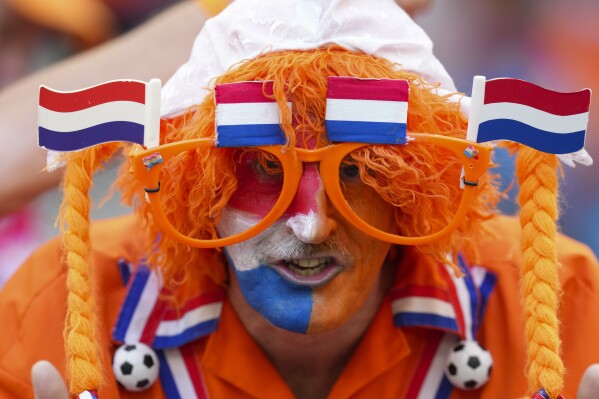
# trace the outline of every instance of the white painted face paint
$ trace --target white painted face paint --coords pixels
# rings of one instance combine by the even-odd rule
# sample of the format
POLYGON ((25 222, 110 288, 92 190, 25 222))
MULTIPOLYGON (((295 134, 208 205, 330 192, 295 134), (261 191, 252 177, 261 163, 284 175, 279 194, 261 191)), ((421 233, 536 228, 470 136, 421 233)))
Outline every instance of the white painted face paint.
MULTIPOLYGON (((354 246, 344 234, 332 235, 328 233, 323 234, 313 229, 322 229, 323 219, 313 212, 306 215, 299 214, 287 219, 280 219, 260 234, 237 244, 230 245, 226 249, 234 268, 240 271, 253 270, 261 265, 272 265, 283 260, 323 257, 331 257, 336 259, 338 263, 344 267, 351 267, 354 261, 352 254, 355 250, 354 246), (324 235, 325 241, 318 239, 324 235)), ((223 208, 217 230, 221 237, 226 237, 245 231, 256 224, 259 220, 255 215, 228 206, 223 208)), ((332 230, 334 226, 329 221, 326 229, 332 230)))
POLYGON ((330 235, 332 230, 336 228, 336 223, 325 215, 310 210, 308 214, 299 213, 293 216, 286 221, 286 226, 291 229, 296 237, 301 241, 305 243, 316 244, 320 243, 327 239, 330 235))
MULTIPOLYGON (((252 213, 242 211, 229 207, 224 207, 221 213, 221 218, 217 228, 220 237, 227 237, 247 230, 257 224, 261 220, 252 213)), ((254 249, 259 241, 260 242, 268 232, 263 232, 258 235, 235 245, 231 245, 227 247, 227 252, 232 261, 234 267, 240 271, 250 270, 256 268, 260 265, 260 261, 254 249)))

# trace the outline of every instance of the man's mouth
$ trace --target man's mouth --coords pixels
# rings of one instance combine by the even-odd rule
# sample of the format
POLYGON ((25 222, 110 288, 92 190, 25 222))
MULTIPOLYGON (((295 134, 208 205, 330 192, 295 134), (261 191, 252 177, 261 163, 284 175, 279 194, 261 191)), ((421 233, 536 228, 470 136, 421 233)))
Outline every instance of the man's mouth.
POLYGON ((315 257, 313 258, 299 258, 282 260, 274 264, 275 270, 284 278, 290 282, 298 285, 317 286, 326 284, 338 273, 343 269, 333 257, 315 257))

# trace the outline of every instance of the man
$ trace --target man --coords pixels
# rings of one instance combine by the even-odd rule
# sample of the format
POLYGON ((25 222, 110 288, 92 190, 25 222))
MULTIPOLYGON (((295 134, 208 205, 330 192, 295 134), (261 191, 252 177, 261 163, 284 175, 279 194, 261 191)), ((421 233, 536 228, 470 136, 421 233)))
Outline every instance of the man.
MULTIPOLYGON (((440 82, 451 91, 451 81, 430 51, 425 35, 391 2, 382 2, 376 11, 366 2, 274 2, 256 15, 254 2, 240 0, 207 26, 198 39, 191 59, 166 86, 162 146, 134 156, 133 164, 139 183, 125 172, 120 183, 126 197, 137 204, 137 217, 108 222, 86 231, 84 188, 87 176, 119 146, 112 144, 71 156, 66 182, 67 200, 64 215, 71 225, 65 236, 66 256, 74 275, 58 267, 62 255, 57 242, 50 243, 33 256, 7 286, 0 303, 8 327, 0 349, 3 356, 0 386, 9 398, 30 391, 27 372, 36 359, 45 358, 60 366, 65 358, 61 348, 44 346, 42 342, 61 342, 65 298, 78 309, 70 309, 67 335, 71 387, 96 388, 78 384, 94 369, 77 358, 94 334, 88 327, 98 318, 97 346, 106 365, 119 343, 145 343, 155 348, 161 360, 160 381, 146 388, 145 397, 283 398, 514 397, 527 391, 521 370, 526 364, 518 287, 520 257, 517 245, 518 226, 504 218, 492 216, 496 194, 490 174, 482 174, 489 163, 487 148, 462 141, 467 123, 458 106, 427 82, 440 82), (335 99, 379 101, 382 92, 391 103, 407 102, 407 138, 397 129, 366 133, 345 123, 344 108, 360 115, 369 105, 340 101, 342 114, 335 114, 335 99), (476 338, 495 357, 491 378, 453 388, 444 360, 460 337, 471 343, 476 338), (94 315, 83 285, 92 281, 99 310, 94 315), (259 119, 273 107, 235 108, 248 103, 275 105, 277 119, 259 119), (216 91, 200 91, 217 72, 216 91), (468 277, 460 281, 444 263, 461 269, 468 277), (90 278, 82 265, 90 256, 95 264, 90 278), (358 87, 359 96, 340 96, 358 87), (401 35, 412 41, 396 47, 401 35), (461 168, 465 168, 464 188, 460 187, 461 168), (239 124, 240 109, 250 110, 239 124), (272 44, 266 54, 261 39, 272 44), (93 243, 91 256, 84 244, 93 243), (43 320, 45 335, 38 334, 43 320)), ((561 312, 567 378, 564 393, 572 396, 584 370, 598 357, 588 345, 597 327, 597 269, 592 252, 564 237, 558 237, 564 303, 561 312), (578 326, 579 312, 585 312, 585 327, 578 326)), ((103 397, 136 397, 106 374, 98 393, 103 397)), ((39 398, 46 393, 40 379, 41 364, 33 381, 39 398)), ((116 363, 115 373, 124 387, 128 384, 122 364, 116 363)), ((369 128, 398 124, 396 119, 369 128)))

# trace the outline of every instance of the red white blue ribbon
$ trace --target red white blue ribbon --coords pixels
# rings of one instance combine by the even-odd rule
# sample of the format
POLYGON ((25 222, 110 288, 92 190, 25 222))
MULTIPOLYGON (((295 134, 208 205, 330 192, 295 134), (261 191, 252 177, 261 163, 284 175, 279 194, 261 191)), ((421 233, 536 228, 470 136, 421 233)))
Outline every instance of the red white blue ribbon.
POLYGON ((180 348, 165 349, 157 352, 160 362, 160 377, 163 390, 167 399, 208 399, 209 397, 205 386, 205 382, 191 345, 187 345, 180 348))
MULTIPOLYGON (((216 329, 222 308, 224 294, 223 290, 202 293, 176 308, 171 307, 168 302, 160 297, 169 294, 163 289, 159 276, 142 263, 130 279, 128 292, 122 307, 113 332, 113 338, 120 342, 142 342, 156 349, 179 347, 211 333, 216 329)), ((128 270, 121 261, 120 270, 128 270)))
MULTIPOLYGON (((218 323, 224 295, 223 291, 202 293, 177 309, 170 308, 159 297, 162 290, 159 277, 144 265, 140 265, 132 274, 130 265, 122 261, 118 264, 125 282, 129 281, 129 289, 113 334, 115 340, 125 342, 144 342, 156 349, 161 362, 160 374, 161 384, 168 399, 189 398, 208 398, 205 382, 190 343, 214 331, 218 323), (151 311, 142 309, 147 306, 151 311)), ((396 327, 412 326, 428 328, 431 335, 416 370, 407 394, 407 399, 448 398, 454 388, 444 375, 444 361, 450 348, 456 341, 457 337, 474 339, 486 307, 487 300, 496 283, 496 276, 480 266, 469 267, 461 256, 456 260, 466 275, 458 280, 446 266, 439 265, 441 274, 448 284, 448 291, 424 286, 415 286, 392 292, 392 310, 396 327)))
POLYGON ((431 335, 428 339, 420 361, 416 368, 415 372, 410 385, 406 394, 405 399, 444 399, 449 398, 454 387, 445 376, 445 364, 449 351, 456 341, 456 335, 449 333, 444 333, 440 331, 430 331, 431 335))
POLYGON ((167 308, 157 326, 152 346, 156 348, 174 348, 193 341, 198 338, 210 334, 216 329, 221 312, 224 296, 224 291, 214 291, 199 295, 191 299, 182 308, 167 308))
POLYGON ((428 340, 406 395, 406 399, 426 399, 430 398, 441 399, 449 398, 454 388, 445 375, 445 361, 450 348, 459 338, 474 340, 486 308, 487 301, 496 283, 496 275, 479 266, 469 266, 461 255, 457 257, 458 264, 465 275, 461 278, 456 278, 448 267, 440 265, 441 275, 447 281, 449 290, 447 296, 441 296, 438 291, 424 289, 412 292, 419 294, 415 297, 429 306, 424 306, 418 301, 406 302, 404 296, 397 297, 394 301, 403 301, 402 305, 393 309, 398 311, 394 315, 396 326, 415 326, 429 328, 440 331, 431 331, 432 336, 428 340), (447 311, 446 305, 450 305, 454 309, 452 314, 447 311), (448 322, 453 316, 453 323, 448 322))
POLYGON ((329 77, 328 82, 325 123, 329 140, 340 142, 360 142, 376 144, 406 144, 406 136, 409 84, 407 80, 381 79, 365 79, 350 77, 329 77))

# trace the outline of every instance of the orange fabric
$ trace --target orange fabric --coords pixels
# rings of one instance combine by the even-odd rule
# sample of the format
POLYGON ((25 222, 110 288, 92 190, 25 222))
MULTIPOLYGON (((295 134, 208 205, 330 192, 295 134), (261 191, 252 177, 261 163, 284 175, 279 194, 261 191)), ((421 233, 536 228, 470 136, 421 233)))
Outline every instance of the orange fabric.
MULTIPOLYGON (((6 285, 0 297, 0 399, 33 398, 30 386, 30 367, 38 359, 48 359, 64 371, 62 334, 65 311, 65 272, 60 263, 59 243, 55 239, 39 249, 6 285)), ((514 398, 526 391, 526 383, 523 368, 525 362, 524 333, 518 289, 521 257, 518 244, 519 226, 514 219, 501 218, 488 223, 497 236, 493 239, 479 240, 480 264, 498 275, 498 283, 489 300, 487 311, 478 340, 491 351, 495 363, 490 381, 483 389, 469 392, 455 390, 451 398, 514 398)), ((420 328, 395 329, 388 299, 381 307, 373 322, 329 395, 330 399, 353 398, 400 398, 404 396, 425 344, 436 336, 438 331, 420 328)), ((194 349, 212 399, 235 398, 285 399, 294 397, 272 365, 244 329, 229 304, 225 303, 220 324, 215 333, 194 343, 194 349)), ((599 331, 599 270, 592 252, 580 244, 563 236, 558 236, 561 281, 564 291, 560 316, 562 329, 564 361, 567 368, 565 396, 573 399, 582 373, 592 362, 599 362, 599 347, 593 344, 599 331)), ((127 217, 93 225, 92 236, 94 263, 94 288, 98 295, 101 341, 106 349, 104 363, 109 365, 116 346, 110 338, 126 289, 121 282, 116 263, 120 257, 134 259, 138 251, 135 219, 127 217)), ((409 253, 397 270, 396 287, 425 283, 445 289, 445 282, 436 274, 434 265, 409 253)), ((101 398, 137 398, 139 394, 118 390, 109 370, 106 374, 106 385, 99 391, 101 398)), ((143 397, 152 399, 164 397, 159 381, 143 397)))
POLYGON ((25 0, 9 0, 8 4, 19 14, 35 23, 73 36, 81 40, 85 47, 90 47, 98 44, 114 36, 116 32, 116 21, 112 11, 103 1, 93 0, 55 0, 47 1, 25 0))
POLYGON ((209 16, 214 16, 218 14, 225 8, 230 4, 231 0, 196 0, 201 9, 209 16))

